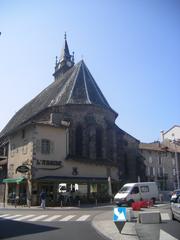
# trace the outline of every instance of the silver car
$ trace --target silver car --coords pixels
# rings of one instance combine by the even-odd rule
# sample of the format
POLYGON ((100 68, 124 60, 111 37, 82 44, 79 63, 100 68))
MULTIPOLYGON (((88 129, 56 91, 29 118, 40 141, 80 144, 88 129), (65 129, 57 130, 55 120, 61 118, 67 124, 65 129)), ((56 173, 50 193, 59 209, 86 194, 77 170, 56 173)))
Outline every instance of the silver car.
POLYGON ((171 203, 172 218, 173 220, 177 219, 176 220, 180 221, 180 196, 179 194, 176 198, 175 197, 171 203))

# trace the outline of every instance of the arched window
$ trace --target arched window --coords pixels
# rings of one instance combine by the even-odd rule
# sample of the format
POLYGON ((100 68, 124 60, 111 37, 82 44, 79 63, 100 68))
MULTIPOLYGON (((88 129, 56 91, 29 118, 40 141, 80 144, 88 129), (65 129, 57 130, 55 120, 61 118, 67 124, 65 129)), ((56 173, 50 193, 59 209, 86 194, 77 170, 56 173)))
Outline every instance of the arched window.
POLYGON ((82 156, 83 150, 83 133, 82 126, 78 125, 80 126, 77 126, 75 134, 75 152, 77 156, 82 156))
POLYGON ((126 176, 127 174, 128 176, 129 172, 128 160, 126 152, 124 155, 124 172, 126 176))
POLYGON ((101 158, 102 156, 102 129, 98 128, 96 130, 96 156, 97 158, 101 158))

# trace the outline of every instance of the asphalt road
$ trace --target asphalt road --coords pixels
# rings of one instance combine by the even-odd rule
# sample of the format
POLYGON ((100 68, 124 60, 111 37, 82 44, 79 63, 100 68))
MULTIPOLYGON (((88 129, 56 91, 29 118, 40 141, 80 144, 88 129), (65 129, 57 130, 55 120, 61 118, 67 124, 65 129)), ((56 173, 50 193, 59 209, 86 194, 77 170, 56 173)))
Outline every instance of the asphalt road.
MULTIPOLYGON (((107 211, 112 210, 112 206, 110 207, 96 208, 66 209, 64 208, 43 210, 38 208, 36 209, 17 209, 0 209, 0 239, 19 240, 32 240, 36 239, 41 240, 57 240, 55 239, 67 240, 71 239, 76 240, 104 240, 104 237, 97 232, 92 226, 92 221, 94 217, 98 215, 107 211)), ((169 234, 169 237, 165 239, 161 236, 162 240, 172 240, 172 236, 176 239, 180 239, 180 222, 168 219, 164 221, 160 224, 149 224, 141 226, 141 231, 144 232, 143 236, 143 240, 147 239, 149 240, 148 236, 153 236, 153 240, 156 232, 157 232, 157 239, 159 240, 159 236, 165 232, 169 234)), ((153 210, 159 209, 164 216, 170 216, 169 204, 160 206, 153 210)))
MULTIPOLYGON (((177 239, 180 239, 180 222, 179 222, 175 220, 170 220, 172 221, 165 221, 161 224, 160 225, 160 229, 177 239)), ((171 216, 170 204, 168 204, 164 206, 159 208, 161 212, 163 212, 167 213, 171 216)))
POLYGON ((92 226, 91 223, 93 217, 100 213, 101 213, 105 210, 84 210, 49 210, 34 210, 10 209, 12 210, 0 211, 1 216, 5 216, 0 219, 0 239, 21 240, 32 240, 36 239, 41 240, 57 240, 55 239, 67 240, 71 239, 76 240, 104 240, 103 236, 99 235, 92 226), (39 220, 36 218, 41 216, 45 216, 39 220), (27 216, 29 218, 22 219, 27 216), (15 220, 20 219, 22 220, 15 220))

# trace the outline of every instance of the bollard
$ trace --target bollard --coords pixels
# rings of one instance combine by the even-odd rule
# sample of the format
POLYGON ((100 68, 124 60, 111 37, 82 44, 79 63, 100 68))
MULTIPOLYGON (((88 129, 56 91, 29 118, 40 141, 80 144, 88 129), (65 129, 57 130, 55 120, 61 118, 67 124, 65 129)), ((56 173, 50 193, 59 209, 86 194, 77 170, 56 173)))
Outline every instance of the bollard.
POLYGON ((78 207, 80 207, 80 200, 78 200, 78 207))
POLYGON ((95 204, 97 207, 97 200, 96 198, 95 204))
POLYGON ((63 207, 62 200, 61 201, 61 209, 63 207))

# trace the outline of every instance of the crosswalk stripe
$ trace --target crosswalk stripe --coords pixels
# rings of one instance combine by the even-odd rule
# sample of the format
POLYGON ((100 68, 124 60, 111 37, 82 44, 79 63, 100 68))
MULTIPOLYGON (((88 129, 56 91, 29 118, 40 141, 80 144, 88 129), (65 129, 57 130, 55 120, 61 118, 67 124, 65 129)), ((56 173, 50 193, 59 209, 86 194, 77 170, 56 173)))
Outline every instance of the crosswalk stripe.
POLYGON ((48 218, 43 220, 45 222, 49 222, 54 220, 62 216, 63 215, 55 215, 53 216, 52 216, 48 218))
POLYGON ((161 213, 161 220, 164 221, 171 220, 171 219, 168 213, 161 213))
MULTIPOLYGON (((62 215, 51 215, 53 216, 45 215, 38 215, 38 216, 34 214, 27 215, 23 215, 25 216, 19 214, 15 215, 6 214, 2 214, 1 216, 0 214, 0 221, 4 220, 11 219, 14 221, 24 221, 22 220, 31 221, 36 221, 40 220, 44 222, 59 221, 68 221, 78 215, 72 215, 64 216, 62 219, 62 215), (60 219, 58 219, 59 217, 60 219)), ((85 221, 91 216, 89 215, 83 215, 74 220, 75 221, 85 221)), ((164 219, 168 219, 169 220, 168 216, 164 215, 162 218, 164 221, 164 219)))
POLYGON ((10 215, 11 214, 2 214, 4 215, 0 215, 0 218, 3 218, 10 215))
POLYGON ((3 217, 6 219, 11 219, 22 216, 23 215, 10 215, 12 216, 3 217))
POLYGON ((77 215, 69 215, 59 220, 60 221, 67 221, 71 219, 77 215))
POLYGON ((84 221, 91 216, 89 215, 84 215, 80 217, 75 221, 84 221))
POLYGON ((32 214, 33 215, 28 215, 24 216, 14 219, 14 220, 18 221, 25 220, 29 218, 36 216, 32 214))
POLYGON ((41 215, 27 220, 28 221, 36 221, 44 218, 48 216, 49 215, 41 215))

